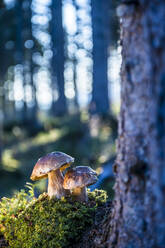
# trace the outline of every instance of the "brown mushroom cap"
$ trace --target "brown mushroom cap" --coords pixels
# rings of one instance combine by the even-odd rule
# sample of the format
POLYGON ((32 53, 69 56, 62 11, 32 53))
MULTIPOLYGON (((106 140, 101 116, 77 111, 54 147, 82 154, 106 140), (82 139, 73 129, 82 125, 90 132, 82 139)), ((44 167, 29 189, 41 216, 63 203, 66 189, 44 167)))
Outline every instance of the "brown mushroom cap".
POLYGON ((74 162, 74 158, 62 152, 60 152, 56 151, 48 154, 40 158, 35 165, 32 172, 30 179, 34 181, 37 180, 44 178, 46 178, 51 171, 56 170, 64 166, 69 165, 74 162))
POLYGON ((71 190, 80 187, 80 188, 88 186, 93 184, 96 183, 97 179, 97 174, 94 170, 89 167, 85 166, 78 166, 72 169, 71 169, 65 174, 64 181, 63 185, 64 189, 69 189, 71 190))

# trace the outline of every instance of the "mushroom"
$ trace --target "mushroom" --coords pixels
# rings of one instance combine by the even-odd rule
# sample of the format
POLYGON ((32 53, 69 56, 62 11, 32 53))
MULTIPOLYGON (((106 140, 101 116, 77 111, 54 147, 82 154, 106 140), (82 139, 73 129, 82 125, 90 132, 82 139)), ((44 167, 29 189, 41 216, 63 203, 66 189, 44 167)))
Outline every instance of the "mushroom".
POLYGON ((48 177, 48 194, 50 198, 51 198, 55 197, 59 199, 63 196, 66 196, 68 191, 63 188, 63 181, 64 179, 62 174, 61 171, 70 166, 70 164, 74 162, 74 158, 64 153, 60 152, 52 152, 40 158, 35 165, 32 172, 30 179, 34 181, 37 180, 48 177))
POLYGON ((72 196, 74 196, 75 200, 82 202, 87 202, 88 200, 87 192, 86 191, 86 187, 95 183, 96 183, 97 179, 97 174, 94 170, 87 166, 78 166, 74 168, 67 171, 67 172, 65 175, 63 185, 64 189, 67 189, 72 191, 72 196))

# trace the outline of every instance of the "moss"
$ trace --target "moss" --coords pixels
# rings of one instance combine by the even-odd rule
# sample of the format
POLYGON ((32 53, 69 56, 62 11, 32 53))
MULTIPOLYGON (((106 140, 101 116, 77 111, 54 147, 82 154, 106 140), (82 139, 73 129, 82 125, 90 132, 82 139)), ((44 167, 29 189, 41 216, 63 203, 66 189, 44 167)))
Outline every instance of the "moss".
POLYGON ((18 193, 12 199, 3 199, 0 203, 0 229, 11 248, 41 248, 39 247, 48 248, 57 248, 70 247, 81 239, 83 232, 92 226, 96 211, 99 206, 104 204, 106 200, 106 195, 104 191, 95 190, 94 192, 88 192, 89 198, 89 202, 87 203, 72 202, 70 198, 58 200, 48 198, 47 194, 43 194, 37 199, 34 198, 34 193, 32 188, 29 186, 29 191, 27 194, 24 190, 18 193))

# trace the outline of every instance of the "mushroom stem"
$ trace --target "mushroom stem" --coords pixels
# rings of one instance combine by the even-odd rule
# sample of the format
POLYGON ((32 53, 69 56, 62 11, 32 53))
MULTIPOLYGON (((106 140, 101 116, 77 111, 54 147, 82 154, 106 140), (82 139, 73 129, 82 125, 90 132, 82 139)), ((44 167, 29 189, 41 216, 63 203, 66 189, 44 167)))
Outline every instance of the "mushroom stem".
POLYGON ((63 180, 64 180, 62 175, 59 169, 55 171, 50 171, 52 172, 48 173, 48 194, 50 198, 56 197, 56 198, 60 199, 61 197, 66 195, 66 191, 63 187, 63 180))
POLYGON ((88 200, 88 195, 87 194, 86 187, 81 187, 83 188, 78 187, 74 189, 73 188, 72 194, 75 198, 77 201, 83 202, 87 202, 88 200))

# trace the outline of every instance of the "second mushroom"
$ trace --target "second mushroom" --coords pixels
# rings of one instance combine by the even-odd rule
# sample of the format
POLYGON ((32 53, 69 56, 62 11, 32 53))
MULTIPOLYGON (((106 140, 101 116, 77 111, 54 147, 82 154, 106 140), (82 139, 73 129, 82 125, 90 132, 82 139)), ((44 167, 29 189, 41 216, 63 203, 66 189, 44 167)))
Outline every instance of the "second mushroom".
POLYGON ((88 197, 86 189, 86 187, 95 183, 96 183, 97 179, 97 174, 94 170, 87 166, 78 166, 74 168, 69 170, 68 171, 65 175, 64 180, 63 186, 65 190, 66 189, 71 190, 72 194, 72 195, 75 199, 76 200, 82 202, 86 202, 88 201, 88 197))

